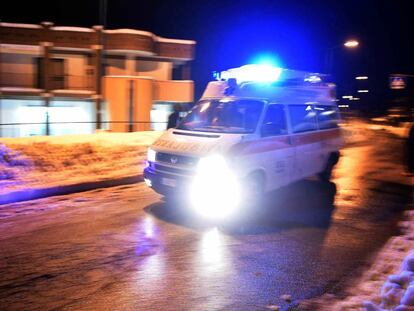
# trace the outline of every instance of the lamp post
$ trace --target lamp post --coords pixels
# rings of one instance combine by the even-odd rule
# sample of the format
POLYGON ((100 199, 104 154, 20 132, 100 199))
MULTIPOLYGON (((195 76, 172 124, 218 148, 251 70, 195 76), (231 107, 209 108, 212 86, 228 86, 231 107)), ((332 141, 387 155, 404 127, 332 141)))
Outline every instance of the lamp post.
POLYGON ((351 39, 353 40, 348 40, 343 43, 343 45, 338 45, 328 48, 327 47, 325 58, 325 71, 326 73, 330 73, 332 71, 333 57, 333 51, 343 46, 344 47, 348 49, 354 49, 358 47, 359 46, 359 42, 357 40, 351 39))
POLYGON ((358 47, 359 43, 358 41, 354 40, 349 40, 345 42, 344 45, 345 47, 353 49, 351 48, 355 48, 358 47))

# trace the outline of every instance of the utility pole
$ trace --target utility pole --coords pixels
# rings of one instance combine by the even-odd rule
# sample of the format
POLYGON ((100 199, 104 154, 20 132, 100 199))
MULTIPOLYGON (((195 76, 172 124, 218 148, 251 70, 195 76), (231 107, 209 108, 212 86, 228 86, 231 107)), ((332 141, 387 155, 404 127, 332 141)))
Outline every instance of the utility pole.
POLYGON ((106 27, 107 19, 107 0, 100 0, 99 5, 99 22, 102 28, 98 30, 98 48, 95 55, 97 64, 96 67, 96 84, 95 88, 96 94, 95 102, 96 110, 96 129, 102 129, 102 78, 104 76, 105 64, 104 66, 105 52, 105 35, 104 31, 106 27))

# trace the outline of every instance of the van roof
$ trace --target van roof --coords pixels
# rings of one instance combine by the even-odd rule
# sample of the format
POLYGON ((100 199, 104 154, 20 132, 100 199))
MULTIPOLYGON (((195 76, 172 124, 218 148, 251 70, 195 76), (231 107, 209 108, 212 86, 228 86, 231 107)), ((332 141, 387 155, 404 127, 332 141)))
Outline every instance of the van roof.
POLYGON ((320 102, 327 103, 336 104, 335 97, 335 85, 331 83, 315 85, 289 85, 277 83, 271 84, 248 82, 236 86, 232 86, 226 81, 211 81, 208 84, 202 96, 201 100, 216 98, 223 98, 231 96, 237 98, 255 98, 282 101, 288 103, 320 102))
POLYGON ((216 74, 217 81, 213 81, 209 82, 203 94, 202 99, 215 98, 221 98, 230 96, 248 98, 257 98, 299 103, 307 102, 311 101, 329 103, 335 104, 335 85, 329 82, 329 76, 323 74, 258 65, 246 65, 237 68, 233 68, 216 74))

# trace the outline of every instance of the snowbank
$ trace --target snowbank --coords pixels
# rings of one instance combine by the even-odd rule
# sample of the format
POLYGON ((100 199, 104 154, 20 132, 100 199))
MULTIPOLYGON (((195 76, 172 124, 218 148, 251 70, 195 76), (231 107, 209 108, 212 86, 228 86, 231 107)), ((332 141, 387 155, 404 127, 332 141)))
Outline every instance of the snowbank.
POLYGON ((405 211, 405 220, 400 223, 401 235, 392 237, 384 246, 374 259, 372 265, 348 291, 347 297, 341 300, 334 296, 328 294, 314 300, 301 302, 301 308, 305 310, 338 311, 350 310, 355 311, 414 311, 414 210, 405 211))
MULTIPOLYGON (((406 253, 408 249, 411 250, 409 254, 404 259, 398 271, 395 274, 395 269, 392 271, 394 274, 389 275, 383 284, 381 289, 380 296, 374 297, 376 298, 363 303, 365 310, 370 311, 381 311, 385 310, 406 311, 414 310, 414 253, 412 250, 414 247, 414 211, 407 211, 408 220, 401 223, 404 236, 396 237, 390 241, 398 247, 394 247, 394 251, 406 253)), ((401 256, 395 255, 393 256, 394 262, 394 266, 400 262, 401 262, 401 256)))
POLYGON ((50 186, 61 186, 87 182, 92 182, 124 177, 133 176, 142 173, 143 163, 146 153, 147 146, 160 136, 162 132, 149 132, 121 133, 109 133, 105 132, 88 135, 40 136, 21 138, 0 138, 0 195, 5 194, 12 191, 50 186))

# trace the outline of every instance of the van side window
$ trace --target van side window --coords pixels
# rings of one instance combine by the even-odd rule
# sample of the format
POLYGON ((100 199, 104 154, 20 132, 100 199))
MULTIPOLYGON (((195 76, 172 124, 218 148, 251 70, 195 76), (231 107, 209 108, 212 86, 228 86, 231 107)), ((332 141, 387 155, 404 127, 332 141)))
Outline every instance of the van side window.
POLYGON ((289 107, 290 117, 292 128, 293 133, 298 133, 312 131, 317 130, 316 115, 315 111, 312 105, 293 105, 289 107))
POLYGON ((263 137, 283 135, 287 134, 286 120, 285 115, 284 106, 282 105, 272 104, 268 106, 264 119, 261 132, 263 137))
POLYGON ((338 126, 339 119, 339 115, 337 110, 336 107, 332 106, 316 106, 315 109, 317 113, 318 124, 320 129, 326 129, 337 128, 338 126))

